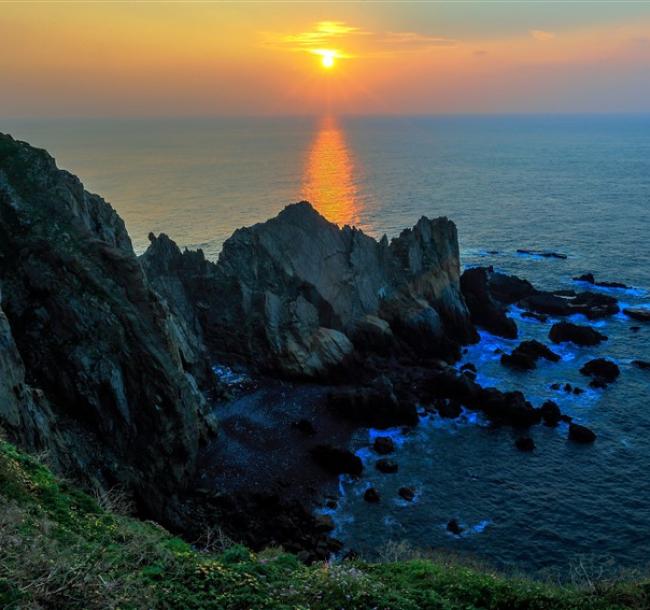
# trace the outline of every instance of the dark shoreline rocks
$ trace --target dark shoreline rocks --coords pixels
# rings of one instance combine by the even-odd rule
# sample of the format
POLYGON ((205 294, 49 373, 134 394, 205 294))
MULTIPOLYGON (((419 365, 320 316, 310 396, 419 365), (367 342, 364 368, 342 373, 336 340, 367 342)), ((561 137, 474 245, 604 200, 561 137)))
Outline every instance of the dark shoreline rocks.
POLYGON ((397 473, 399 469, 398 465, 395 461, 388 459, 379 459, 375 464, 375 468, 380 472, 387 474, 392 474, 397 473))
POLYGON ((574 281, 586 282, 595 286, 605 288, 626 289, 630 288, 626 284, 618 282, 596 281, 593 273, 587 273, 577 277, 573 277, 574 281))
POLYGON ((620 376, 620 370, 617 364, 610 360, 603 358, 597 358, 588 362, 580 368, 580 373, 593 379, 592 384, 597 381, 597 385, 608 384, 613 382, 620 376))
POLYGON ((330 408, 344 418, 364 426, 380 428, 388 428, 400 425, 417 425, 419 420, 415 403, 407 400, 399 400, 396 396, 391 383, 387 378, 382 378, 371 387, 350 387, 338 389, 329 393, 328 402, 330 408))
POLYGON ((363 471, 363 465, 361 459, 349 450, 342 448, 329 445, 318 445, 311 449, 310 454, 313 460, 322 468, 333 475, 348 474, 356 476, 360 476, 363 471))
POLYGON ((532 370, 536 367, 538 359, 543 358, 551 362, 557 362, 561 359, 559 355, 555 353, 546 346, 536 340, 528 340, 519 344, 511 354, 503 354, 500 359, 501 364, 510 368, 520 370, 532 370))
POLYGON ((488 285, 488 272, 484 267, 465 269, 460 279, 460 287, 470 312, 472 321, 475 325, 480 326, 494 334, 506 338, 516 338, 518 333, 516 323, 507 316, 506 307, 495 300, 490 292, 488 285))
POLYGON ((559 406, 554 401, 548 400, 542 404, 540 409, 541 415, 545 425, 550 427, 554 427, 558 425, 561 420, 562 416, 559 406))
POLYGON ((564 260, 568 258, 568 256, 564 254, 552 251, 543 250, 539 250, 521 249, 522 248, 516 250, 517 253, 520 254, 532 256, 537 256, 545 258, 552 258, 564 260))
POLYGON ((570 423, 569 428, 569 433, 568 438, 576 443, 587 444, 593 443, 597 438, 594 432, 585 426, 573 423, 570 423))
POLYGON ((555 343, 571 342, 580 346, 592 346, 597 345, 603 341, 607 340, 607 337, 589 326, 579 325, 564 321, 554 324, 549 332, 549 338, 555 343))
POLYGON ((623 310, 623 313, 634 320, 647 323, 650 322, 650 309, 636 308, 627 308, 623 310))
POLYGON ((534 442, 532 438, 528 437, 520 437, 516 440, 515 445, 518 450, 522 452, 530 452, 534 451, 536 447, 534 442))

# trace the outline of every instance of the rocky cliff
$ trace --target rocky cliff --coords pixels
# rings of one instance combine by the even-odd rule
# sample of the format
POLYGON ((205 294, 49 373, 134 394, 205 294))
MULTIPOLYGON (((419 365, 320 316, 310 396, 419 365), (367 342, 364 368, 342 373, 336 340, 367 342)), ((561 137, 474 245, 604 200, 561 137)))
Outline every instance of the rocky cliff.
POLYGON ((458 241, 455 225, 445 218, 423 219, 389 243, 385 236, 380 242, 349 226, 341 228, 327 221, 306 201, 286 207, 278 216, 266 222, 236 231, 225 243, 217 264, 207 261, 201 251, 181 251, 167 236, 151 237, 151 245, 141 260, 148 278, 175 313, 184 318, 193 331, 202 336, 213 358, 229 361, 236 359, 269 370, 300 377, 321 378, 339 370, 356 354, 371 350, 429 356, 454 357, 460 344, 474 340, 475 334, 460 290, 458 241))
POLYGON ((0 134, 0 281, 2 288, 0 323, 0 423, 16 440, 33 449, 49 449, 52 458, 93 484, 108 487, 119 484, 133 491, 143 508, 161 518, 173 518, 169 513, 173 503, 166 501, 193 474, 200 431, 200 416, 205 404, 196 382, 209 382, 209 371, 195 348, 198 343, 184 323, 176 320, 149 285, 136 258, 122 220, 104 200, 85 191, 78 178, 58 169, 48 153, 0 134))

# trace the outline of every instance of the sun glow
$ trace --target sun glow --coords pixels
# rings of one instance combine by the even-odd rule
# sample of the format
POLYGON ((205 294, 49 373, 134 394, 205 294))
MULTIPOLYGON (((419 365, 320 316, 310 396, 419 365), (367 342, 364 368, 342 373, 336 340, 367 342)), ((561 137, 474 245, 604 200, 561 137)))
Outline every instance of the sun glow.
POLYGON ((336 50, 326 49, 315 49, 309 52, 320 57, 321 66, 325 69, 328 70, 334 67, 336 60, 341 56, 336 50))
POLYGON ((327 69, 332 68, 334 65, 334 57, 335 56, 327 54, 329 55, 323 55, 321 59, 322 66, 327 69))

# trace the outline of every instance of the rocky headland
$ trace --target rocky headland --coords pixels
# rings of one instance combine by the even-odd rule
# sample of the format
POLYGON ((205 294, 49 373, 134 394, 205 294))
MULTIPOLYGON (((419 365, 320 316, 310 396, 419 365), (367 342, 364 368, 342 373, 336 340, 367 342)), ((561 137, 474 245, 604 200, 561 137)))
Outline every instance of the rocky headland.
MULTIPOLYGON (((307 201, 291 205, 266 222, 237 230, 225 243, 217 263, 207 260, 202 251, 181 250, 167 235, 151 236, 148 250, 137 258, 122 220, 106 201, 87 192, 77 178, 59 169, 48 153, 0 134, 0 423, 11 439, 30 451, 47 451, 53 467, 82 481, 89 488, 122 488, 134 498, 141 513, 191 536, 213 523, 254 548, 278 543, 310 560, 340 550, 342 544, 328 536, 333 524, 311 513, 317 502, 336 503, 336 477, 343 473, 363 477, 363 465, 346 444, 356 427, 417 426, 422 416, 456 418, 463 409, 479 412, 494 425, 513 426, 522 433, 516 446, 526 452, 535 448, 525 431, 536 424, 552 426, 571 421, 552 400, 533 406, 520 391, 504 391, 478 383, 475 365, 456 366, 465 346, 478 342, 480 329, 512 340, 518 336, 517 322, 509 313, 513 304, 535 320, 555 320, 548 337, 552 343, 598 344, 607 338, 593 329, 564 319, 579 312, 591 321, 619 313, 615 297, 588 291, 541 292, 528 281, 486 268, 461 269, 457 231, 452 220, 424 218, 392 240, 377 240, 354 228, 329 223, 307 201), (211 370, 214 364, 245 370, 249 381, 234 388, 211 370)), ((500 359, 504 366, 523 372, 536 368, 539 358, 554 363, 560 356, 540 341, 526 341, 500 359)), ((616 365, 600 358, 583 369, 595 389, 616 381, 616 365)), ((568 438, 581 444, 595 441, 595 433, 572 423, 568 438)), ((398 477, 398 463, 385 456, 376 467, 398 477)), ((390 437, 375 448, 380 455, 391 454, 390 437)), ((412 499, 415 492, 405 486, 401 496, 412 499)))

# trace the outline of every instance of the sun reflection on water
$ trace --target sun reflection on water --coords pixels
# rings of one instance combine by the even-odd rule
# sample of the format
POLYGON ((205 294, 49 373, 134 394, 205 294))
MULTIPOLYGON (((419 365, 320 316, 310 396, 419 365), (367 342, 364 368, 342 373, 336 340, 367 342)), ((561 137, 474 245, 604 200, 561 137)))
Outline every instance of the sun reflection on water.
POLYGON ((339 225, 357 225, 359 221, 359 209, 354 174, 355 170, 353 160, 345 139, 345 134, 334 117, 327 116, 322 119, 309 151, 303 176, 302 197, 312 203, 317 210, 329 220, 339 225))

